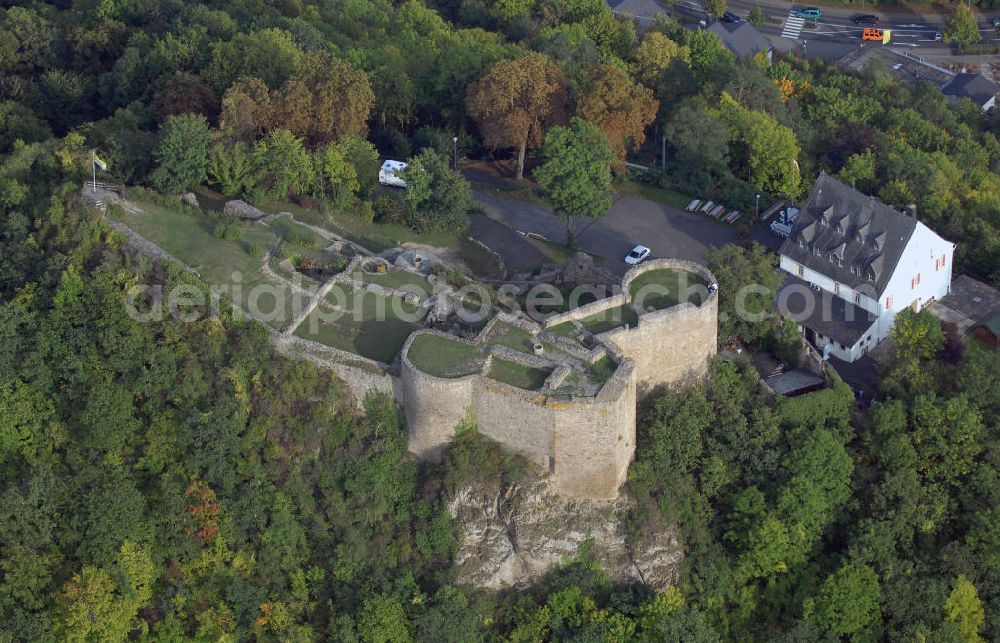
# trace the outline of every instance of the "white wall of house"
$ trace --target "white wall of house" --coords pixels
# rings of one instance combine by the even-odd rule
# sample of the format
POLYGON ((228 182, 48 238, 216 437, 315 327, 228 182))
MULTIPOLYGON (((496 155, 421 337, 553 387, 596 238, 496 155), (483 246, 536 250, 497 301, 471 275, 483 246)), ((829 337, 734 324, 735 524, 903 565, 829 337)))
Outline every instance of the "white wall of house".
POLYGON ((839 297, 876 315, 880 314, 879 302, 870 295, 875 293, 866 293, 858 292, 844 284, 836 281, 828 276, 800 264, 782 254, 779 261, 781 269, 806 281, 815 284, 824 290, 839 297))
POLYGON ((880 300, 880 310, 878 324, 879 341, 888 336, 893 328, 896 313, 911 306, 918 310, 935 300, 941 300, 950 290, 954 244, 943 239, 922 223, 918 223, 880 300))
POLYGON ((876 320, 870 327, 853 346, 844 346, 833 340, 830 337, 817 333, 815 343, 821 354, 825 351, 830 355, 838 358, 847 362, 852 362, 859 358, 878 343, 874 338, 877 333, 877 327, 878 323, 876 320))

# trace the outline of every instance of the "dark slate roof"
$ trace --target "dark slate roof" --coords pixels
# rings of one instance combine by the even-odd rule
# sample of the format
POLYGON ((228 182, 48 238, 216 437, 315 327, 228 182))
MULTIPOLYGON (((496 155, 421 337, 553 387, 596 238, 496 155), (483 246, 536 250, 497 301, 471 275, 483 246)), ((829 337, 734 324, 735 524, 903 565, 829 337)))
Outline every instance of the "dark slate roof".
POLYGON ((822 388, 826 383, 825 379, 805 369, 796 368, 781 374, 770 377, 764 381, 777 393, 787 396, 793 396, 822 388))
POLYGON ((851 347, 858 341, 877 319, 873 314, 823 290, 816 291, 806 282, 794 276, 788 276, 778 291, 776 306, 779 313, 816 332, 831 338, 844 347, 851 347))
POLYGON ((995 314, 1000 314, 1000 291, 967 275, 961 275, 952 281, 949 293, 941 299, 941 304, 963 315, 976 323, 983 323, 995 314))
POLYGON ((960 73, 942 87, 942 92, 947 95, 970 98, 980 105, 985 104, 1000 91, 1000 87, 986 78, 982 74, 960 73))
POLYGON ((766 53, 770 47, 770 41, 748 22, 742 21, 738 23, 715 22, 708 26, 707 30, 716 34, 722 43, 726 47, 738 57, 751 57, 759 53, 766 53))
POLYGON ((881 296, 917 224, 916 220, 875 199, 850 188, 824 172, 820 174, 796 221, 791 233, 779 251, 794 261, 856 290, 868 291, 876 299, 881 296))

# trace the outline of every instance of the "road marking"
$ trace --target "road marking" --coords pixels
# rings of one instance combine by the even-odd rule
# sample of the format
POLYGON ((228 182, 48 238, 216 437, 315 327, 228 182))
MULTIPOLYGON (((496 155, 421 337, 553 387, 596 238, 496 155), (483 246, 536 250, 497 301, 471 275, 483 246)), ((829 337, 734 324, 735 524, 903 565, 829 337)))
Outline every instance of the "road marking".
POLYGON ((781 37, 792 39, 797 39, 799 36, 804 26, 805 22, 803 18, 796 16, 794 12, 790 12, 785 22, 781 37))

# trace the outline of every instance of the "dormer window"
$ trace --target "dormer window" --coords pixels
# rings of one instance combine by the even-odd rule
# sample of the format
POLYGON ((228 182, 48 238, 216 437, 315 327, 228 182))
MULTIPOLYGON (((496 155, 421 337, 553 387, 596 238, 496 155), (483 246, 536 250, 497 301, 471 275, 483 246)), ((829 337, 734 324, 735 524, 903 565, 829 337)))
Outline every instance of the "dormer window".
POLYGON ((874 271, 870 269, 867 272, 867 277, 868 281, 874 282, 876 277, 874 271))
POLYGON ((842 225, 838 222, 835 227, 835 230, 837 234, 843 234, 843 229, 842 225))
POLYGON ((804 249, 805 247, 805 242, 801 239, 799 239, 797 243, 798 243, 798 246, 800 249, 804 249))
POLYGON ((838 257, 836 260, 838 267, 843 267, 843 261, 842 259, 838 257))
POLYGON ((872 245, 874 249, 874 250, 879 251, 880 249, 880 245, 877 239, 873 239, 872 241, 872 245))

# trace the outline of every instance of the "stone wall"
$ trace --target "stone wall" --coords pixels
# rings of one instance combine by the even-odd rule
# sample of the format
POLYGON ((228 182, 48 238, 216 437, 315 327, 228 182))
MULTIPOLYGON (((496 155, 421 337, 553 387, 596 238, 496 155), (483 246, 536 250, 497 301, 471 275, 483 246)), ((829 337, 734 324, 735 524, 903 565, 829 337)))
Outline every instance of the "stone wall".
POLYGON ((545 328, 551 328, 568 321, 580 320, 605 311, 612 308, 616 308, 625 305, 629 300, 626 289, 624 292, 620 292, 610 296, 573 309, 563 313, 555 314, 545 319, 545 328))
MULTIPOLYGON (((685 303, 640 315, 636 327, 612 329, 598 337, 603 340, 614 343, 623 355, 633 360, 636 367, 636 379, 640 398, 658 385, 674 386, 690 384, 706 375, 712 358, 717 353, 718 289, 706 291, 706 296, 700 305, 685 303)), ((718 284, 715 276, 705 267, 697 263, 683 260, 663 259, 645 263, 630 269, 623 280, 623 292, 628 293, 632 280, 647 271, 661 269, 683 270, 696 274, 708 284, 718 284)))
POLYGON ((366 395, 372 392, 383 392, 391 395, 397 400, 401 398, 400 380, 395 377, 387 365, 351 353, 309 340, 290 335, 271 331, 271 341, 276 351, 289 358, 311 362, 319 367, 333 372, 342 379, 355 398, 360 408, 366 395))
MULTIPOLYGON (((410 434, 410 450, 422 458, 437 459, 454 434, 455 428, 471 408, 480 432, 549 471, 553 490, 571 497, 608 499, 616 497, 635 450, 636 399, 658 385, 672 386, 689 383, 705 376, 717 345, 718 292, 709 288, 701 305, 687 303, 639 315, 637 326, 616 328, 596 337, 619 367, 594 397, 563 396, 547 391, 527 391, 487 377, 491 357, 487 357, 482 372, 455 379, 433 377, 415 368, 408 358, 409 345, 419 332, 410 337, 402 352, 401 394, 410 434)), ((687 270, 700 276, 708 285, 717 283, 711 272, 697 263, 674 260, 657 260, 632 268, 623 279, 622 293, 545 321, 546 329, 569 320, 579 319, 630 302, 629 289, 632 280, 646 271, 661 269, 687 270)), ((502 347, 493 347, 490 353, 532 364, 533 356, 511 355, 502 347)), ((489 323, 480 336, 489 333, 489 323)))
MULTIPOLYGON (((430 375, 413 366, 408 357, 408 350, 413 338, 422 333, 446 334, 424 330, 411 336, 402 352, 400 393, 409 431, 409 450, 423 459, 438 460, 456 428, 471 408, 480 432, 548 471, 553 489, 566 496, 605 499, 614 499, 624 479, 634 450, 635 436, 635 387, 634 370, 629 359, 623 362, 595 398, 562 396, 518 388, 487 376, 492 356, 487 356, 481 372, 457 378, 441 378, 430 375)), ((532 356, 522 355, 519 361, 532 362, 532 356)), ((508 356, 501 346, 496 352, 508 356)), ((448 336, 453 342, 463 340, 448 336)))
POLYGON ((554 425, 553 467, 553 489, 570 496, 609 499, 615 497, 625 480, 635 447, 636 382, 634 365, 627 359, 620 363, 613 377, 608 381, 595 398, 573 398, 567 401, 549 399, 554 425))

